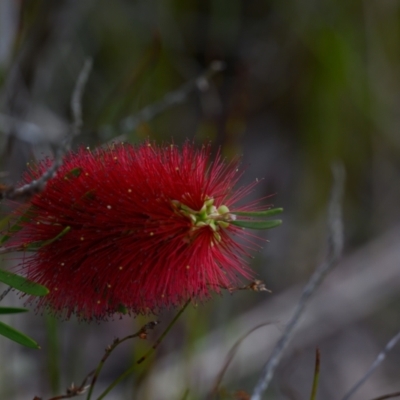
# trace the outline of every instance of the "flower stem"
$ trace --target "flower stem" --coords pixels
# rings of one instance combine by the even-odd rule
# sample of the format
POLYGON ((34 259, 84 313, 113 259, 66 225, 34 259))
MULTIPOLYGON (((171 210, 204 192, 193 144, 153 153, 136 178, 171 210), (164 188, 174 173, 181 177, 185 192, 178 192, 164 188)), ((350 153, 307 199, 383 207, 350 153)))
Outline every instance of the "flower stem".
POLYGON ((311 393, 310 400, 316 400, 317 391, 318 387, 320 371, 320 353, 318 347, 316 351, 315 368, 313 380, 312 389, 311 393))
POLYGON ((53 316, 49 315, 46 318, 46 325, 47 335, 49 346, 50 351, 48 353, 48 371, 50 379, 51 389, 54 394, 58 392, 60 388, 60 372, 59 368, 60 364, 60 354, 58 329, 58 325, 56 320, 53 316))
POLYGON ((182 314, 189 304, 191 300, 189 299, 182 308, 177 314, 151 348, 151 349, 135 363, 116 379, 110 384, 107 388, 96 400, 101 400, 118 384, 124 379, 132 373, 136 367, 136 365, 141 363, 147 359, 154 351, 159 345, 162 341, 182 314))
POLYGON ((121 339, 115 339, 113 343, 106 348, 106 351, 95 370, 89 375, 93 375, 92 380, 89 386, 90 386, 86 400, 90 400, 95 384, 100 373, 107 359, 115 348, 122 343, 129 339, 137 337, 141 337, 141 335, 147 336, 148 330, 153 329, 160 321, 153 321, 148 323, 142 327, 139 331, 133 334, 127 336, 121 339))

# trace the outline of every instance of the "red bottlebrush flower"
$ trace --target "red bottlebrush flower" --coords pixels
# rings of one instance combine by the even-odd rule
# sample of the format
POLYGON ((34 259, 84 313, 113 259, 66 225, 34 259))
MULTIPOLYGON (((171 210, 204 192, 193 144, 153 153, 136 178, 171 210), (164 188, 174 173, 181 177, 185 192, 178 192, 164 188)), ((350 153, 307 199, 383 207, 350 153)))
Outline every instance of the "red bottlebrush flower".
MULTIPOLYGON (((124 308, 133 313, 155 312, 164 307, 180 305, 190 299, 205 300, 212 293, 237 284, 241 277, 250 278, 253 274, 245 265, 246 250, 234 240, 235 235, 244 235, 243 229, 233 224, 235 217, 229 210, 249 191, 249 187, 233 191, 239 177, 235 163, 225 164, 219 156, 209 165, 209 146, 196 151, 191 144, 185 144, 181 150, 175 146, 159 147, 146 143, 138 147, 120 144, 91 152, 82 148, 75 153, 71 152, 65 159, 55 178, 49 181, 42 193, 34 195, 18 223, 21 228, 12 240, 13 245, 27 245, 34 242, 43 242, 36 252, 24 257, 21 269, 28 278, 47 287, 51 294, 38 300, 39 308, 48 307, 56 314, 68 317, 74 313, 81 319, 102 319, 124 308)), ((46 159, 28 172, 25 177, 26 184, 39 177, 52 163, 46 159)))

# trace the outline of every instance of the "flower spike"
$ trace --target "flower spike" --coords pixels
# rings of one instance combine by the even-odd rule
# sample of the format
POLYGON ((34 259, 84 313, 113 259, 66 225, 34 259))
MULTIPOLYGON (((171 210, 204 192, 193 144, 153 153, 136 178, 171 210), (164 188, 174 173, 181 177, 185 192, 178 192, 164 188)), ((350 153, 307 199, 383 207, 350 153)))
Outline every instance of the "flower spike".
MULTIPOLYGON (((124 144, 114 144, 110 147, 92 151, 82 148, 67 155, 55 178, 49 181, 43 192, 35 194, 26 206, 17 208, 15 215, 16 225, 4 234, 7 239, 5 246, 19 246, 32 252, 25 254, 19 269, 29 279, 47 287, 51 291, 47 296, 36 300, 39 308, 50 308, 55 315, 68 317, 75 313, 80 319, 105 319, 115 313, 151 313, 167 307, 180 306, 190 300, 206 300, 213 293, 239 284, 241 279, 251 279, 255 275, 246 265, 247 249, 238 238, 249 233, 242 228, 267 229, 278 225, 279 220, 264 220, 282 211, 278 209, 251 212, 236 204, 250 191, 251 187, 233 190, 240 176, 235 163, 225 164, 219 155, 210 164, 210 146, 197 150, 187 142, 181 149, 176 146, 160 146, 147 142, 137 147, 124 144)), ((24 184, 38 178, 52 164, 49 159, 29 168, 24 178, 24 184)))

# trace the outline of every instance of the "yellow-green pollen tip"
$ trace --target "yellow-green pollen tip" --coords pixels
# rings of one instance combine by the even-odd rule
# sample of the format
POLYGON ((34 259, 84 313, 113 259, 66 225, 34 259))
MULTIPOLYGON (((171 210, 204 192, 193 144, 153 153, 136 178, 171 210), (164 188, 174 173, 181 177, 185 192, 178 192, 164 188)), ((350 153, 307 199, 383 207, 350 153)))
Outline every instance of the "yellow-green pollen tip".
POLYGON ((220 242, 221 236, 217 231, 221 228, 229 228, 229 221, 235 220, 235 215, 231 214, 229 208, 223 204, 217 208, 214 204, 214 198, 207 198, 199 211, 196 211, 178 201, 174 200, 171 202, 179 212, 181 214, 189 218, 192 222, 192 230, 196 230, 208 226, 213 230, 215 239, 220 242))

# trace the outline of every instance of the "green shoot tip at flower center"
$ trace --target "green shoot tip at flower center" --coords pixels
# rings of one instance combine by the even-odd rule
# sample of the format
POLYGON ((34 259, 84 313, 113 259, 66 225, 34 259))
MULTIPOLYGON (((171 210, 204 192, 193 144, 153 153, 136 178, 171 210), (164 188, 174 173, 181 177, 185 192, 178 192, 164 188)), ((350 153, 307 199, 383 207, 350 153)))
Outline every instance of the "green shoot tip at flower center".
POLYGON ((221 228, 227 228, 230 222, 236 219, 234 215, 230 213, 229 208, 223 204, 217 208, 214 204, 214 198, 207 198, 199 211, 197 211, 174 199, 172 203, 179 213, 190 219, 192 223, 192 230, 196 230, 208 226, 215 232, 215 238, 220 242, 220 235, 216 232, 221 228))

